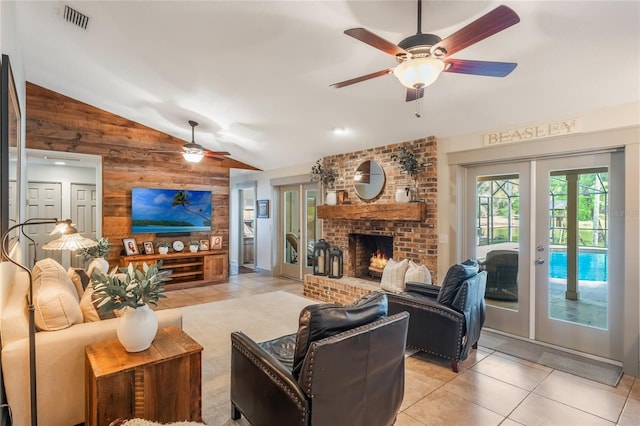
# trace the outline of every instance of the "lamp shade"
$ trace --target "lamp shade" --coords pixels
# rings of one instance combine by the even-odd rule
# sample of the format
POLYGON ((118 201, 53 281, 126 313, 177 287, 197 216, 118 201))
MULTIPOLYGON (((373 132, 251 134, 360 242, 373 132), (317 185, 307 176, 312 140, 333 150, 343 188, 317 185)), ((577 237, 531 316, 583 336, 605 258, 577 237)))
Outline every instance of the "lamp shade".
POLYGON ((444 63, 442 60, 429 57, 424 58, 416 58, 407 60, 394 68, 394 74, 405 87, 416 89, 423 88, 432 84, 438 77, 444 68, 444 63))
POLYGON ((45 244, 41 247, 45 250, 69 250, 74 251, 79 249, 91 247, 95 246, 98 242, 84 237, 77 233, 75 233, 62 235, 60 238, 56 239, 45 244))
POLYGON ((203 151, 197 152, 190 152, 186 151, 182 153, 184 158, 187 162, 196 163, 200 162, 204 156, 205 155, 201 152, 203 151))
POLYGON ((77 230, 69 220, 57 222, 55 227, 50 235, 58 233, 62 234, 60 238, 51 241, 41 246, 45 250, 69 250, 73 251, 84 248, 92 247, 98 244, 98 242, 94 240, 86 238, 80 235, 77 230))

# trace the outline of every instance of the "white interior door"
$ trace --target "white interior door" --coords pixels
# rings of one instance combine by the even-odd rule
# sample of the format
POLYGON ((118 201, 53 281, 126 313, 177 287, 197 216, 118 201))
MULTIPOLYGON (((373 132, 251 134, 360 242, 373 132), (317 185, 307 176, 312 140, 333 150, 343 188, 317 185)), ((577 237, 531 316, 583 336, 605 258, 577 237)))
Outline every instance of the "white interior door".
MULTIPOLYGON (((61 183, 49 182, 28 182, 27 189, 27 202, 26 219, 43 218, 53 218, 62 219, 61 183)), ((62 252, 55 250, 44 251, 41 246, 54 238, 58 238, 48 234, 54 229, 54 225, 43 225, 29 226, 24 228, 24 232, 37 243, 37 250, 36 255, 38 260, 47 257, 52 258, 62 264, 62 252)), ((28 251, 29 265, 34 265, 34 251, 31 246, 28 251)))
MULTIPOLYGON (((90 184, 74 184, 71 184, 71 219, 79 233, 86 238, 96 239, 97 225, 97 204, 96 185, 90 184)), ((71 265, 75 267, 82 267, 80 260, 73 252, 71 255, 71 265)))

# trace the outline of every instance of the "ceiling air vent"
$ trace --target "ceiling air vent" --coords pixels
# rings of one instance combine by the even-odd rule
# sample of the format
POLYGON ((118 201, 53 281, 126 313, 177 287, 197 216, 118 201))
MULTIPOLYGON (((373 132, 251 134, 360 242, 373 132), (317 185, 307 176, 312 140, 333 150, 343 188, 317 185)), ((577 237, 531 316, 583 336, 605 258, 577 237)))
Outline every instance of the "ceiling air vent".
POLYGON ((89 17, 74 9, 66 5, 65 4, 64 13, 64 19, 69 22, 83 29, 86 29, 89 21, 89 17))

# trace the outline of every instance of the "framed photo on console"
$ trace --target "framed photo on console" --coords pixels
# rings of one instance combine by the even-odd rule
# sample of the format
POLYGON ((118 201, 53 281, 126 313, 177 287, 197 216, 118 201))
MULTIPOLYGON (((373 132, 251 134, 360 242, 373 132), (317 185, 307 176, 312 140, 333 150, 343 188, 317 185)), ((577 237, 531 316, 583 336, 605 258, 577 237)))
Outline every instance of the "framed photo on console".
POLYGON ((154 254, 154 251, 153 242, 149 241, 145 241, 143 244, 145 254, 149 255, 150 254, 154 254))
POLYGON ((124 240, 123 238, 123 243, 125 250, 126 255, 129 256, 134 255, 138 255, 139 253, 138 247, 135 238, 125 238, 124 240))
POLYGON ((222 238, 224 238, 220 235, 216 235, 211 237, 211 249, 222 249, 222 238))
POLYGON ((201 251, 205 250, 209 250, 209 240, 205 240, 207 239, 203 240, 200 240, 199 243, 199 250, 201 251))

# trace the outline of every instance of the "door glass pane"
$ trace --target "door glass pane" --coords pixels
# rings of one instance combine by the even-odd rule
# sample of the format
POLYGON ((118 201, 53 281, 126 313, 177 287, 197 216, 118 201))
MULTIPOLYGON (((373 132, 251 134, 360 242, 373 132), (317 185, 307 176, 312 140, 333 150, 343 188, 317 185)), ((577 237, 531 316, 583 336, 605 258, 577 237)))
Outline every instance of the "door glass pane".
POLYGON ((477 178, 476 185, 476 255, 483 269, 487 271, 487 283, 485 295, 485 300, 487 304, 508 309, 518 310, 518 283, 519 215, 520 199, 519 176, 515 174, 500 176, 482 176, 477 178))
POLYGON ((320 235, 319 225, 317 219, 317 207, 319 199, 319 191, 316 189, 306 190, 306 239, 307 237, 305 257, 306 261, 305 266, 309 268, 313 268, 312 260, 313 248, 320 235))
POLYGON ((607 218, 609 185, 608 168, 597 169, 552 172, 549 181, 549 238, 550 242, 549 265, 549 318, 600 328, 607 329, 608 273, 608 222, 607 218))
POLYGON ((299 236, 300 232, 299 215, 299 191, 284 191, 284 212, 283 216, 284 222, 284 243, 282 247, 284 247, 284 262, 288 264, 298 264, 299 236))

